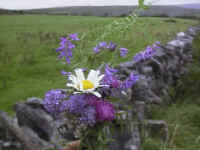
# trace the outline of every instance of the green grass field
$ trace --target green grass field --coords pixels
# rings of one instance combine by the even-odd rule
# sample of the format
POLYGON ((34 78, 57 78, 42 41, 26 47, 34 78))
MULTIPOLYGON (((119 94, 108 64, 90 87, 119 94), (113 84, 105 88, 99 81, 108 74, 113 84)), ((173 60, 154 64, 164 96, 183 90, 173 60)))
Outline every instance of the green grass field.
MULTIPOLYGON (((25 100, 29 97, 43 97, 47 90, 57 88, 65 88, 66 79, 59 73, 63 69, 70 71, 71 67, 64 64, 57 60, 57 55, 55 51, 59 44, 59 38, 70 33, 78 33, 81 35, 86 34, 86 38, 74 53, 79 55, 73 58, 73 62, 78 62, 78 67, 82 67, 97 68, 101 63, 110 61, 112 55, 102 54, 103 58, 96 61, 90 60, 94 55, 91 49, 97 44, 95 41, 103 32, 105 26, 115 20, 119 20, 123 18, 112 18, 68 16, 22 15, 14 15, 10 16, 4 15, 0 17, 0 66, 1 70, 0 75, 0 109, 8 112, 12 115, 12 105, 18 101, 25 100)), ((163 108, 156 108, 152 119, 164 119, 169 123, 170 131, 170 141, 165 144, 156 139, 147 138, 144 142, 143 146, 143 150, 197 150, 200 146, 200 130, 199 96, 198 92, 200 83, 196 82, 199 78, 200 73, 198 61, 192 68, 191 75, 184 78, 182 83, 184 83, 174 97, 178 100, 171 106, 163 108), (188 93, 183 96, 177 94, 183 92, 188 93), (188 90, 188 87, 193 87, 188 90)), ((181 31, 185 31, 189 26, 196 25, 197 21, 193 20, 177 19, 172 20, 165 18, 138 18, 137 22, 133 25, 129 31, 120 39, 115 36, 108 37, 106 41, 112 41, 120 45, 129 49, 128 57, 116 59, 115 64, 132 59, 133 55, 137 52, 144 49, 147 45, 152 44, 156 41, 161 41, 163 44, 175 37, 176 33, 181 31)), ((121 36, 120 33, 115 33, 115 35, 121 36)), ((195 42, 198 44, 200 39, 195 42)))
MULTIPOLYGON (((114 20, 120 19, 122 18, 111 18, 91 17, 67 16, 23 15, 9 15, 0 16, 0 66, 1 70, 0 77, 1 84, 0 85, 0 109, 8 112, 12 112, 12 105, 16 102, 22 100, 26 100, 27 98, 32 96, 41 97, 50 89, 59 88, 64 88, 66 81, 64 77, 60 75, 60 71, 63 69, 69 70, 70 68, 57 60, 57 55, 55 51, 59 44, 59 38, 68 34, 69 33, 80 33, 78 34, 86 33, 88 36, 88 40, 84 42, 81 53, 82 53, 82 57, 74 57, 73 61, 81 63, 81 67, 91 67, 86 59, 84 61, 84 56, 88 55, 93 56, 92 48, 96 45, 95 40, 100 35, 106 25, 110 23, 114 20)), ((166 42, 173 38, 177 32, 186 30, 190 26, 195 25, 198 21, 178 19, 175 19, 175 22, 169 22, 169 19, 155 18, 139 18, 128 33, 120 40, 114 37, 110 37, 106 40, 111 40, 129 49, 129 53, 126 59, 119 59, 115 60, 115 64, 124 61, 132 59, 133 55, 137 52, 145 48, 149 44, 151 44, 156 41, 166 42)), ((105 60, 100 59, 93 64, 93 69, 103 62, 109 61, 110 56, 104 53, 105 60)), ((81 51, 77 51, 78 54, 81 51)))

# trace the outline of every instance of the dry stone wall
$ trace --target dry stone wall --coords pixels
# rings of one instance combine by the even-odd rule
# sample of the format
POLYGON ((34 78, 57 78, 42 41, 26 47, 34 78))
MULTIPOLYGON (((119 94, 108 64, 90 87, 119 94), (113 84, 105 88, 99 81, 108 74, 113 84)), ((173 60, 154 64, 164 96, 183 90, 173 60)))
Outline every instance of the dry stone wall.
POLYGON ((169 86, 173 86, 176 82, 176 80, 180 78, 180 76, 185 74, 188 71, 187 66, 188 63, 192 62, 192 42, 194 37, 197 33, 199 31, 199 27, 192 28, 189 28, 187 32, 182 32, 178 33, 176 38, 165 45, 158 48, 156 48, 156 52, 154 56, 150 59, 144 61, 136 62, 133 61, 124 63, 119 65, 118 68, 120 72, 119 77, 123 79, 129 75, 133 71, 140 76, 140 79, 136 86, 133 87, 132 92, 132 101, 141 101, 147 103, 156 103, 154 104, 168 103, 170 99, 167 99, 169 96, 168 90, 169 86))
MULTIPOLYGON (((141 140, 142 142, 141 133, 141 128, 143 127, 148 128, 154 131, 165 130, 162 136, 163 140, 168 140, 168 130, 167 125, 164 121, 156 120, 149 120, 148 116, 145 114, 148 104, 165 104, 170 103, 169 87, 175 85, 177 80, 188 71, 187 64, 192 63, 192 42, 194 38, 200 31, 200 26, 198 27, 191 27, 185 32, 178 33, 176 38, 165 45, 157 48, 154 56, 148 60, 137 62, 132 61, 121 64, 116 68, 120 70, 117 74, 119 78, 124 79, 133 71, 140 76, 139 80, 136 85, 129 91, 129 95, 125 98, 133 107, 133 114, 131 115, 137 116, 133 124, 133 128, 132 132, 126 131, 128 132, 118 133, 113 137, 117 140, 111 144, 109 150, 140 150, 141 140)), ((72 132, 66 129, 67 120, 62 116, 56 120, 49 114, 45 111, 42 105, 42 99, 36 98, 30 98, 25 102, 19 102, 13 107, 17 115, 13 118, 9 117, 4 111, 0 111, 0 150, 41 150, 49 148, 56 148, 60 150, 62 149, 62 142, 74 141, 74 138, 72 132)))

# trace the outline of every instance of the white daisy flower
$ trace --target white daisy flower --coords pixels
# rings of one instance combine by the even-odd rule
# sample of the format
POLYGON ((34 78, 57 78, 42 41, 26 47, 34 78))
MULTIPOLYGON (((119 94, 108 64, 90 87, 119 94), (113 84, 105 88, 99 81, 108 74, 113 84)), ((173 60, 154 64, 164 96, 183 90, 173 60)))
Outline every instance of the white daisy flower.
POLYGON ((100 85, 100 81, 103 79, 104 75, 100 75, 100 71, 99 70, 95 71, 97 70, 91 70, 88 75, 87 80, 85 77, 82 69, 75 69, 75 75, 71 75, 69 76, 69 80, 72 82, 70 83, 65 84, 69 87, 72 87, 76 89, 78 91, 74 93, 91 93, 98 97, 101 97, 100 93, 99 93, 96 91, 95 91, 98 87, 107 86, 105 85, 100 85))

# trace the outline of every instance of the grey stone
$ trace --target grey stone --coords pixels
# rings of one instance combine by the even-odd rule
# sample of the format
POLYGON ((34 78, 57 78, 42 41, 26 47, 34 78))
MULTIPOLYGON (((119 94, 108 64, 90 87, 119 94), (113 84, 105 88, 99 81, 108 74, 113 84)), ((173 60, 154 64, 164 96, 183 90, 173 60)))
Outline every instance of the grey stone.
POLYGON ((11 142, 4 142, 3 145, 3 147, 10 147, 11 146, 11 142))
POLYGON ((36 107, 40 107, 38 106, 42 107, 43 103, 43 100, 40 98, 34 97, 29 98, 27 99, 26 104, 31 105, 36 107))
POLYGON ((0 141, 0 150, 22 150, 21 144, 19 142, 9 141, 0 141))
POLYGON ((145 103, 141 101, 135 101, 134 105, 137 116, 139 122, 143 122, 145 119, 145 103))
POLYGON ((198 27, 192 27, 187 30, 187 34, 191 35, 192 36, 196 36, 200 30, 200 28, 198 27))
POLYGON ((168 41, 168 45, 173 45, 171 46, 183 48, 185 45, 186 44, 182 41, 178 40, 174 40, 169 42, 168 41))
POLYGON ((132 100, 136 100, 145 102, 146 103, 153 103, 160 104, 162 102, 161 98, 156 95, 151 89, 149 86, 149 84, 147 80, 146 81, 146 77, 141 75, 139 81, 137 82, 135 86, 133 86, 132 91, 132 100))
POLYGON ((186 39, 191 41, 191 43, 194 38, 191 36, 183 32, 179 32, 181 33, 178 33, 176 39, 179 40, 186 40, 186 39))
POLYGON ((184 37, 188 35, 183 32, 179 32, 178 34, 177 32, 177 37, 184 37))
POLYGON ((42 139, 49 142, 49 141, 54 144, 57 145, 61 139, 60 134, 59 134, 52 117, 48 114, 42 109, 40 107, 36 108, 37 107, 32 107, 29 105, 22 103, 18 103, 15 105, 15 109, 18 120, 19 125, 25 127, 23 126, 28 127, 31 129, 42 139))
POLYGON ((108 149, 111 150, 140 150, 141 142, 140 132, 138 127, 138 123, 136 122, 135 121, 132 125, 132 129, 131 130, 127 128, 126 129, 122 131, 118 130, 116 130, 114 137, 115 141, 111 143, 108 149))
POLYGON ((18 120, 18 122, 20 126, 28 126, 32 129, 35 130, 36 133, 39 133, 39 136, 44 139, 48 141, 52 135, 53 128, 51 123, 53 120, 53 118, 44 111, 41 109, 36 108, 32 108, 29 106, 23 103, 18 103, 16 104, 15 105, 15 109, 18 120))
POLYGON ((140 72, 141 74, 145 74, 147 76, 152 76, 153 74, 153 70, 151 66, 145 66, 141 68, 140 72))
MULTIPOLYGON (((41 150, 45 148, 48 148, 50 145, 44 141, 39 138, 34 132, 26 132, 28 131, 28 128, 26 128, 26 131, 24 128, 20 128, 17 123, 16 125, 11 118, 5 113, 1 111, 0 112, 0 121, 3 122, 4 128, 5 129, 13 135, 16 139, 17 140, 22 144, 25 150, 33 150, 38 149, 36 150, 41 150)), ((29 130, 30 131, 30 128, 29 130)))

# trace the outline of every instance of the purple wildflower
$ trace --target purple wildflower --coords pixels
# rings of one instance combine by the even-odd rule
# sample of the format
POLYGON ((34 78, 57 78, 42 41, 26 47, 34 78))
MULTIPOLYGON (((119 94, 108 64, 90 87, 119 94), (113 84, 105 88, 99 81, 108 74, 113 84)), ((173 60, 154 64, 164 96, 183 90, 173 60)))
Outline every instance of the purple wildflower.
POLYGON ((114 106, 110 103, 109 102, 100 100, 101 101, 96 101, 96 106, 95 104, 96 108, 96 114, 97 112, 96 117, 97 121, 101 121, 99 122, 106 121, 111 121, 115 119, 115 111, 114 106))
POLYGON ((67 72, 63 70, 61 70, 61 75, 66 76, 67 76, 68 80, 69 78, 72 73, 71 72, 67 72))
POLYGON ((61 109, 62 111, 66 111, 65 110, 73 114, 79 115, 79 119, 81 122, 86 124, 92 126, 98 121, 102 122, 103 121, 112 121, 115 117, 115 111, 114 106, 110 103, 106 101, 91 94, 78 94, 70 96, 69 100, 67 100, 63 101, 61 109))
POLYGON ((153 44, 158 45, 162 44, 161 43, 160 41, 157 41, 153 44))
POLYGON ((147 46, 146 50, 145 54, 146 52, 146 56, 147 58, 152 57, 155 52, 154 46, 155 48, 154 44, 153 46, 147 46))
POLYGON ((100 99, 99 98, 91 94, 78 94, 70 96, 69 100, 64 101, 62 105, 62 110, 65 110, 73 114, 79 115, 80 116, 79 120, 83 123, 92 126, 96 123, 96 110, 94 106, 94 102, 95 102, 100 99))
POLYGON ((95 53, 99 53, 101 49, 105 49, 107 47, 107 43, 105 42, 101 42, 93 48, 93 50, 95 53))
POLYGON ((61 74, 64 76, 68 74, 66 71, 62 70, 61 69, 61 74))
POLYGON ((120 48, 120 55, 121 57, 125 57, 128 52, 128 49, 124 48, 120 48))
POLYGON ((61 70, 61 74, 64 76, 67 75, 67 76, 71 75, 71 72, 66 72, 65 70, 61 70))
POLYGON ((139 76, 133 74, 135 73, 131 73, 129 77, 124 81, 123 81, 121 85, 121 89, 125 89, 123 90, 130 88, 138 81, 139 77, 139 76))
POLYGON ((105 74, 108 75, 112 75, 117 72, 118 72, 118 70, 110 67, 109 68, 108 64, 106 64, 105 69, 105 74))
POLYGON ((60 45, 63 45, 64 46, 67 41, 67 38, 65 37, 61 37, 60 40, 61 40, 60 45))
POLYGON ((97 101, 102 99, 92 94, 85 94, 85 100, 89 106, 94 106, 94 103, 97 101))
POLYGON ((97 46, 93 48, 93 50, 95 53, 99 53, 100 52, 100 48, 97 46))
POLYGON ((146 51, 142 51, 136 54, 133 58, 133 60, 137 62, 142 60, 146 60, 152 57, 155 53, 156 51, 154 50, 160 46, 157 46, 161 43, 160 42, 156 42, 151 46, 147 46, 145 50, 146 51))
POLYGON ((103 84, 108 85, 110 86, 108 87, 114 88, 118 88, 120 86, 120 82, 114 75, 114 73, 118 72, 118 70, 110 67, 107 65, 106 65, 105 69, 104 78, 102 80, 103 84))
POLYGON ((107 47, 107 43, 105 42, 101 42, 97 45, 101 48, 106 48, 107 47))
POLYGON ((62 101, 65 97, 66 99, 66 95, 63 91, 59 90, 51 90, 47 92, 46 91, 45 97, 43 103, 44 108, 50 113, 53 115, 56 115, 62 112, 63 110, 61 109, 62 105, 62 101))
POLYGON ((57 57, 60 59, 62 59, 64 56, 68 64, 70 63, 70 59, 72 56, 72 49, 76 48, 75 47, 75 45, 71 43, 71 41, 64 37, 62 37, 61 40, 60 45, 56 50, 56 52, 60 52, 60 55, 57 57))
POLYGON ((74 49, 75 47, 74 43, 73 45, 69 40, 67 44, 68 44, 68 46, 69 49, 74 49))
POLYGON ((145 59, 144 55, 145 57, 144 53, 145 54, 142 50, 141 52, 136 54, 133 58, 133 60, 137 62, 141 60, 144 60, 145 59))
POLYGON ((118 88, 120 85, 120 81, 113 75, 105 75, 102 81, 103 83, 103 84, 107 85, 111 88, 118 88))
POLYGON ((99 122, 106 121, 113 121, 111 120, 115 119, 115 110, 113 105, 107 101, 104 100, 104 99, 96 97, 97 96, 92 95, 88 95, 87 98, 88 104, 93 107, 95 108, 96 112, 96 117, 97 121, 101 121, 99 122))
POLYGON ((110 42, 107 46, 106 48, 111 51, 114 51, 116 49, 117 45, 114 43, 110 42))
POLYGON ((76 33, 72 33, 74 34, 71 34, 68 36, 71 40, 76 41, 81 40, 78 38, 78 34, 76 33))
POLYGON ((56 52, 58 52, 62 51, 65 47, 65 43, 67 42, 67 38, 63 37, 60 38, 61 42, 59 43, 60 45, 56 50, 56 52))
POLYGON ((85 94, 74 94, 76 95, 72 95, 68 98, 70 99, 64 102, 66 103, 62 104, 65 106, 62 106, 66 108, 65 109, 71 113, 76 114, 81 114, 81 113, 88 103, 87 102, 85 98, 85 94))

